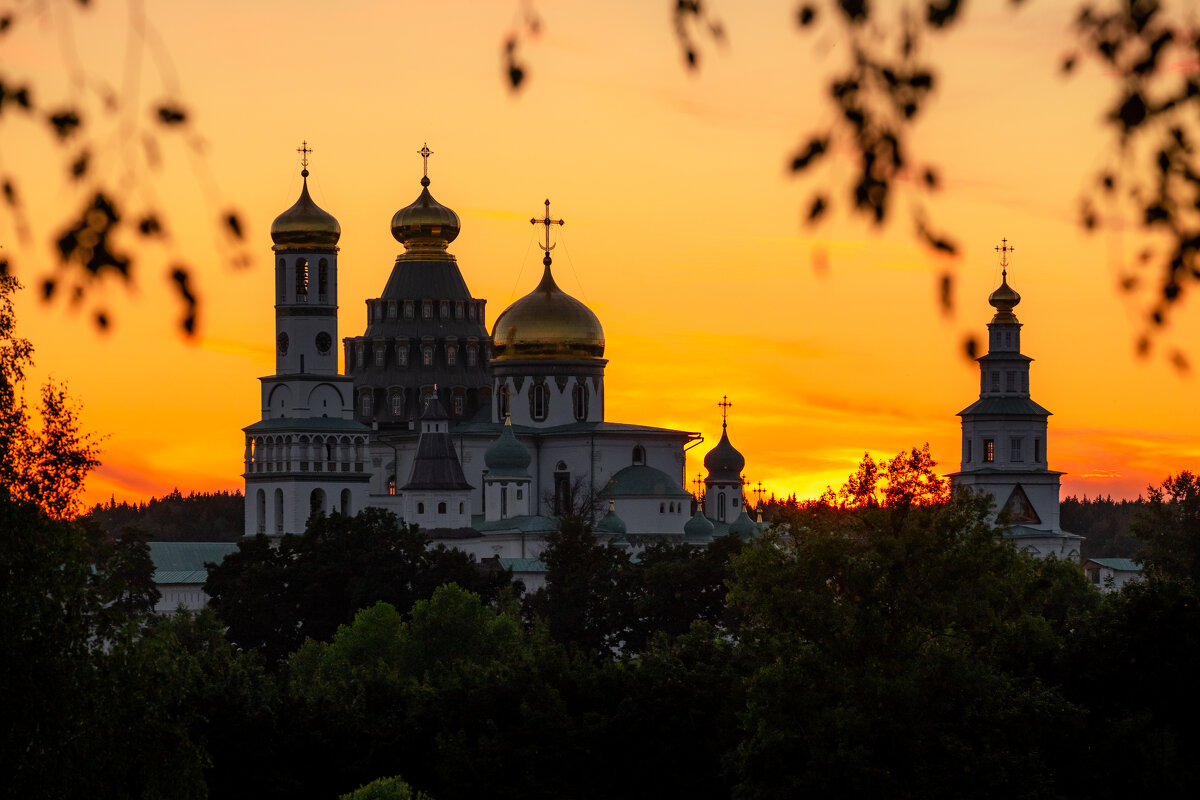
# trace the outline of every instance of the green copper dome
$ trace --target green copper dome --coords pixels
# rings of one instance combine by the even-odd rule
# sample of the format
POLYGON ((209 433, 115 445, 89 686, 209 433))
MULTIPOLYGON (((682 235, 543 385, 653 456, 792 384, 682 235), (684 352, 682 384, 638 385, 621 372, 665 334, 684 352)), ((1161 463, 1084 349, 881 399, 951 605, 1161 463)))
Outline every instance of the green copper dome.
POLYGON ((702 508, 698 507, 695 514, 684 526, 684 530, 685 538, 690 541, 709 541, 713 536, 715 529, 714 524, 704 516, 702 508))
POLYGON ((600 521, 596 527, 597 532, 619 534, 625 534, 627 530, 626 525, 616 513, 614 502, 610 499, 608 512, 600 521))
POLYGON ((506 417, 502 433, 485 451, 485 464, 491 476, 527 477, 531 458, 529 450, 515 438, 510 419, 506 417))
POLYGON ((735 535, 743 539, 748 539, 757 533, 758 528, 755 522, 751 520, 747 513, 743 510, 729 528, 729 533, 735 535))

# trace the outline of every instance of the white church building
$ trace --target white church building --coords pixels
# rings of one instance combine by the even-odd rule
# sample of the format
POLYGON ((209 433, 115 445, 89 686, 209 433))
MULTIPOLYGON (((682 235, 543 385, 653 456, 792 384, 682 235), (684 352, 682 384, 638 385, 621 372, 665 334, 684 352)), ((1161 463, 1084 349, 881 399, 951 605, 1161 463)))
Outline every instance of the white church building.
POLYGON ((1050 555, 1078 562, 1083 537, 1060 530, 1060 472, 1048 468, 1048 417, 1052 414, 1030 398, 1030 365, 1033 359, 1021 353, 1021 324, 1013 312, 1022 297, 1007 284, 1008 255, 1012 249, 1005 240, 997 250, 1001 253, 1002 283, 987 299, 996 311, 988 325, 988 352, 977 359, 980 366, 980 399, 958 413, 962 421, 962 449, 960 470, 949 475, 953 489, 966 488, 991 494, 995 501, 993 520, 1004 526, 1004 536, 1013 540, 1018 548, 1043 558, 1050 555))
POLYGON ((594 312, 559 288, 552 273, 551 229, 564 221, 551 219, 548 200, 544 217, 530 221, 544 227, 544 271, 537 286, 498 315, 490 333, 485 326, 485 300, 472 297, 450 246, 461 230, 458 214, 435 200, 429 190, 428 147, 419 197, 392 217, 391 232, 402 247, 378 297, 367 299, 364 333, 342 339, 346 373, 338 370, 338 221, 314 203, 307 190, 307 152, 302 147, 304 185, 296 203, 277 217, 271 228, 275 267, 276 373, 261 378, 261 419, 245 428, 245 535, 300 534, 314 512, 355 514, 366 507, 380 507, 480 558, 500 558, 502 565, 520 567, 541 555, 545 533, 557 529, 557 517, 573 512, 592 513, 598 538, 638 546, 661 538, 702 543, 725 534, 752 535, 758 527, 745 512, 743 460, 725 433, 705 459, 708 474, 704 507, 692 514, 692 495, 683 488, 687 450, 702 441, 698 433, 606 420, 604 330, 594 312))

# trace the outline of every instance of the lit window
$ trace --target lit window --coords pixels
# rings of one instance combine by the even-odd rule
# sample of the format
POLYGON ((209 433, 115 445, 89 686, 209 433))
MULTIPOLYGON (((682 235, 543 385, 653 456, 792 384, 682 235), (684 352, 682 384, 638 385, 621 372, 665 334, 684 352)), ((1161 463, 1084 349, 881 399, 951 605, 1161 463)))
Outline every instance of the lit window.
POLYGON ((307 302, 308 284, 309 279, 308 274, 308 264, 307 260, 303 258, 298 258, 295 264, 296 290, 297 302, 307 302))
POLYGON ((984 462, 994 462, 995 453, 994 452, 994 439, 986 439, 984 442, 984 462))
POLYGON ((1022 439, 1014 437, 1010 441, 1011 451, 1010 456, 1010 460, 1014 462, 1020 462, 1023 460, 1021 451, 1022 447, 1022 439))
POLYGON ((387 485, 387 494, 393 497, 396 493, 396 481, 395 474, 389 477, 387 485))

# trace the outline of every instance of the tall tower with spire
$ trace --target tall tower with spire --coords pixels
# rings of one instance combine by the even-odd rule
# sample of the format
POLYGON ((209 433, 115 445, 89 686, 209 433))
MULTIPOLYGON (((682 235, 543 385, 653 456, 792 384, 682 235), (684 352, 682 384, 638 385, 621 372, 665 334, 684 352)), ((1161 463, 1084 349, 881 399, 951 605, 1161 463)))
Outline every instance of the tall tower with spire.
POLYGON ((728 437, 727 426, 728 409, 733 405, 725 396, 719 404, 722 410, 722 435, 717 445, 705 455, 704 464, 708 474, 705 480, 704 514, 710 519, 720 523, 734 523, 743 512, 742 505, 743 481, 741 473, 745 466, 745 459, 740 452, 733 447, 728 437))
POLYGON ((958 413, 962 420, 962 457, 960 471, 950 475, 953 489, 966 488, 986 492, 995 499, 997 516, 1002 512, 1009 525, 1004 534, 1022 549, 1042 557, 1050 555, 1078 560, 1081 537, 1060 530, 1059 518, 1060 472, 1048 468, 1048 418, 1051 413, 1030 398, 1030 364, 1033 359, 1021 353, 1021 325, 1013 311, 1022 298, 1007 282, 1007 269, 1013 248, 1005 240, 996 249, 1000 256, 1002 283, 987 299, 996 311, 988 326, 988 352, 977 359, 980 366, 980 399, 958 413))
POLYGON ((367 468, 367 427, 353 420, 352 379, 339 374, 337 347, 337 260, 340 223, 311 199, 307 186, 308 156, 312 151, 304 142, 300 148, 303 184, 298 201, 276 218, 271 228, 275 265, 276 373, 261 378, 262 420, 245 428, 246 534, 265 533, 271 535, 303 532, 310 514, 324 512, 357 513, 367 502, 369 472, 367 468))

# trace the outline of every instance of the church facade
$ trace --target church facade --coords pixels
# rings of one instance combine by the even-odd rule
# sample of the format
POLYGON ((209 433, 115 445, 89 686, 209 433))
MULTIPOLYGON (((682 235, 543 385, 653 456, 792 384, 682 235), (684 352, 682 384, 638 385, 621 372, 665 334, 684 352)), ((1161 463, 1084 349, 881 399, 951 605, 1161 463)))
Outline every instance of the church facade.
POLYGON ((575 512, 594 516, 598 538, 638 545, 663 537, 701 543, 731 531, 749 536, 757 527, 746 513, 741 472, 744 463, 725 433, 707 458, 709 503, 692 515, 692 495, 683 489, 687 451, 701 442, 698 433, 606 420, 604 330, 594 312, 559 288, 552 272, 551 216, 547 200, 544 218, 530 221, 544 227, 543 274, 537 286, 498 315, 490 333, 485 324, 486 301, 472 296, 450 247, 462 228, 458 215, 432 197, 427 167, 417 199, 392 216, 391 233, 403 247, 378 297, 367 299, 364 333, 342 339, 345 373, 339 373, 337 359, 337 286, 339 223, 313 202, 304 183, 299 200, 272 224, 276 295, 276 372, 262 379, 262 419, 245 428, 246 535, 300 533, 314 513, 354 514, 366 507, 381 507, 481 558, 499 558, 510 567, 536 559, 560 516, 575 512))

